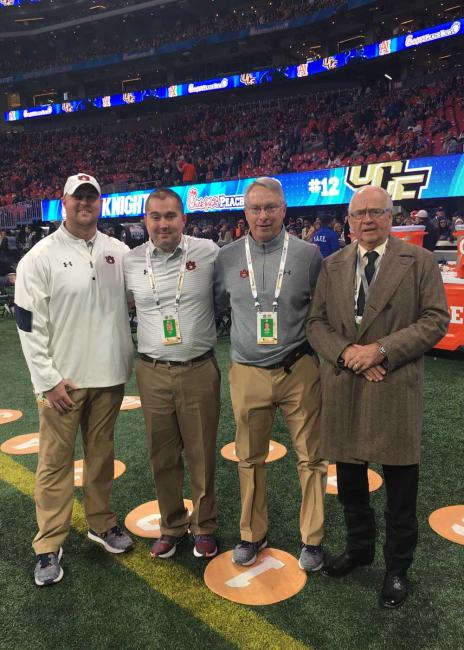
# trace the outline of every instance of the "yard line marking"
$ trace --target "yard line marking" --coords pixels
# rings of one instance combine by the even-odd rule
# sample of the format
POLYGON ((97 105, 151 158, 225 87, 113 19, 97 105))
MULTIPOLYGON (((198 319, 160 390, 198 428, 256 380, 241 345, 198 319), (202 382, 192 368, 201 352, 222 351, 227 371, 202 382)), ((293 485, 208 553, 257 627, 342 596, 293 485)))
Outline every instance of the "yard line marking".
MULTIPOLYGON (((252 610, 217 597, 208 589, 204 583, 183 567, 171 561, 160 560, 156 561, 150 559, 147 546, 139 542, 135 542, 134 551, 126 555, 113 556, 116 561, 142 579, 154 590, 186 611, 195 618, 208 625, 212 630, 239 649, 248 650, 260 650, 264 647, 270 650, 312 650, 309 646, 289 635, 252 610)), ((35 478, 32 472, 8 456, 0 453, 0 479, 33 499, 35 478)), ((73 508, 72 525, 78 532, 86 535, 88 528, 82 504, 75 499, 73 508)))

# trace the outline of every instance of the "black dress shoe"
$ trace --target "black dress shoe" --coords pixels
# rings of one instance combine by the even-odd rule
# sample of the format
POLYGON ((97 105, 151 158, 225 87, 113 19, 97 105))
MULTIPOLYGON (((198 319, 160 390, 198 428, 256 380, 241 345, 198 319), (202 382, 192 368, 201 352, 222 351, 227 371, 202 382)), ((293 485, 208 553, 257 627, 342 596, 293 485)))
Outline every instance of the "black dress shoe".
POLYGON ((367 554, 355 554, 345 551, 344 553, 326 562, 321 572, 324 576, 335 577, 342 577, 348 574, 357 567, 364 566, 372 564, 374 557, 373 553, 367 554))
POLYGON ((400 606, 406 599, 408 595, 408 589, 406 576, 387 572, 385 576, 382 590, 380 598, 380 603, 382 607, 389 608, 395 608, 400 606))

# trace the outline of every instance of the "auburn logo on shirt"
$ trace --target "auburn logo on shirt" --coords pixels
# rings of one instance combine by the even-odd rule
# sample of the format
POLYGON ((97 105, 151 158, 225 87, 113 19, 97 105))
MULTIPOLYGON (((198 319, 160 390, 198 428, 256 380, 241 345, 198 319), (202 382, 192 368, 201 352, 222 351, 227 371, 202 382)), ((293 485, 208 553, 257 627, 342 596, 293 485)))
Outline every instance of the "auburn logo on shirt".
POLYGON ((109 255, 104 257, 106 258, 105 259, 108 264, 114 264, 115 262, 115 260, 113 256, 109 255))
POLYGON ((240 276, 243 280, 244 279, 249 277, 249 271, 245 268, 240 271, 240 276))
POLYGON ((188 261, 186 264, 186 268, 188 271, 192 271, 196 269, 196 262, 194 261, 188 261))

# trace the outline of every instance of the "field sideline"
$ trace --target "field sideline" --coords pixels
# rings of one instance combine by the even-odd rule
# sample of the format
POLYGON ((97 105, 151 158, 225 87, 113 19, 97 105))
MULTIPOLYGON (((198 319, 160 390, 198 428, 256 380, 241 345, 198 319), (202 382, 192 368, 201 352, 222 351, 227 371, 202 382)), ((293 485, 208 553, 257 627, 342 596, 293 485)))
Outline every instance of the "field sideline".
MULTIPOLYGON (((147 541, 139 540, 133 553, 115 559, 85 539, 86 524, 77 488, 72 531, 65 545, 62 563, 65 573, 63 581, 52 588, 37 589, 32 580, 34 557, 30 544, 35 531, 33 489, 36 455, 10 456, 0 453, 0 650, 119 649, 255 649, 370 650, 412 648, 416 650, 456 650, 464 645, 464 591, 463 586, 464 547, 439 537, 428 527, 428 515, 435 509, 464 502, 463 484, 464 400, 463 356, 426 358, 426 406, 419 501, 420 543, 412 571, 410 599, 398 611, 382 611, 376 603, 383 576, 383 488, 371 496, 380 528, 375 564, 338 581, 310 575, 304 589, 291 599, 275 605, 255 608, 236 605, 216 596, 205 587, 202 578, 205 564, 192 556, 192 544, 184 544, 172 560, 154 562, 149 558, 147 541)), ((113 502, 121 521, 133 507, 155 498, 147 458, 141 409, 121 412, 116 428, 116 457, 127 465, 126 472, 114 483, 113 502)), ((0 426, 0 443, 13 436, 37 431, 38 421, 32 389, 13 321, 4 317, 0 321, 0 339, 2 343, 2 373, 0 407, 23 410, 23 419, 0 426)), ((228 341, 221 338, 217 350, 222 373, 222 410, 218 440, 217 488, 221 516, 219 534, 222 550, 229 550, 238 541, 239 491, 236 465, 220 457, 219 449, 233 439, 234 427, 227 382, 228 341)), ((290 450, 286 457, 269 466, 269 544, 297 556, 299 492, 294 455, 290 450)), ((326 496, 326 549, 332 553, 342 549, 344 529, 340 505, 335 496, 326 496)), ((290 448, 289 437, 281 417, 276 418, 273 438, 290 448)), ((134 377, 126 388, 126 395, 137 395, 134 377)), ((72 341, 71 345, 85 345, 85 341, 72 341)))

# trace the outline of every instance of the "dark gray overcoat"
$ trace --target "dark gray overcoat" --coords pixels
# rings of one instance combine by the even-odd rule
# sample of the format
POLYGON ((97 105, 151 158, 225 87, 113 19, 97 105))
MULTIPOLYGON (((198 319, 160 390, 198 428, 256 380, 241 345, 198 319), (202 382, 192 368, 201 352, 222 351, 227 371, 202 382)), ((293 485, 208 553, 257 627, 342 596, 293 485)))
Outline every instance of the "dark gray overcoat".
POLYGON ((352 244, 324 260, 311 306, 307 328, 308 338, 313 346, 325 359, 321 372, 323 399, 321 419, 321 456, 332 460, 350 462, 359 460, 393 465, 405 465, 419 463, 423 412, 423 354, 437 343, 446 333, 449 317, 442 279, 433 253, 389 236, 388 244, 376 278, 370 289, 361 326, 356 329, 354 305, 357 244, 352 244), (367 344, 377 342, 385 347, 388 358, 388 371, 385 380, 376 384, 337 366, 337 359, 350 343, 367 344))

